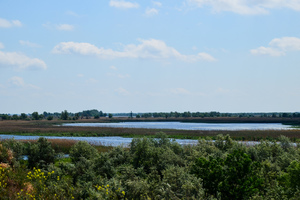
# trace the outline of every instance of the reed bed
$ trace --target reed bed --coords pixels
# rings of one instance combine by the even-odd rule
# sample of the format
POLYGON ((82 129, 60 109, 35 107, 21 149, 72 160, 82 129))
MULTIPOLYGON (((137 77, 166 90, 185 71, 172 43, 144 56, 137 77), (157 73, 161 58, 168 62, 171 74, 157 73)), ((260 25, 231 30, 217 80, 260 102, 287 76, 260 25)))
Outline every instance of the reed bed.
MULTIPOLYGON (((74 144, 75 144, 80 140, 66 139, 47 139, 51 144, 52 148, 54 149, 56 153, 62 153, 69 154, 70 150, 74 144)), ((101 142, 96 142, 98 143, 91 143, 92 146, 97 149, 99 153, 102 152, 107 152, 113 148, 112 146, 103 145, 101 142)), ((18 140, 20 141, 24 143, 24 144, 31 143, 33 144, 37 142, 37 140, 31 140, 25 139, 27 140, 18 140)))
MULTIPOLYGON (((281 135, 288 137, 294 142, 295 142, 300 140, 300 129, 284 130, 236 130, 232 131, 216 130, 211 131, 197 130, 185 130, 163 129, 146 129, 124 128, 96 127, 78 127, 56 126, 59 121, 55 121, 51 122, 42 120, 40 121, 0 121, 0 134, 24 135, 47 136, 85 136, 87 137, 92 136, 96 137, 107 136, 136 137, 155 137, 155 134, 159 132, 164 132, 170 137, 178 139, 194 139, 203 138, 208 136, 214 138, 220 134, 224 135, 229 134, 231 138, 236 140, 251 141, 257 141, 262 139, 275 140, 281 135)), ((98 121, 92 120, 81 120, 75 122, 96 122, 98 121)))

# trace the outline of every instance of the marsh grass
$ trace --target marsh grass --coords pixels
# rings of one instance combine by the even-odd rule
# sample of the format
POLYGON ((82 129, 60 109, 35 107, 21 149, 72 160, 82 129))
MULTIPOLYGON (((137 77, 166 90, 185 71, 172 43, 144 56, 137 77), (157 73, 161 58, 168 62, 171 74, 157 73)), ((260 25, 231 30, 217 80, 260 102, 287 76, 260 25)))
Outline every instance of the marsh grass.
MULTIPOLYGON (((162 132, 166 133, 169 137, 177 139, 195 139, 209 137, 213 139, 220 134, 224 135, 229 134, 232 139, 244 141, 257 141, 262 139, 273 140, 278 140, 279 135, 283 135, 290 138, 293 142, 300 141, 300 129, 284 130, 236 130, 232 131, 224 130, 185 130, 163 129, 146 129, 124 128, 96 127, 79 127, 57 126, 53 126, 63 122, 61 121, 55 121, 51 122, 42 120, 40 121, 10 121, 0 121, 0 134, 23 135, 46 136, 76 136, 95 137, 112 136, 131 137, 135 138, 140 137, 155 137, 155 133, 162 132)), ((103 120, 90 120, 68 121, 65 123, 74 122, 78 123, 85 122, 83 123, 94 122, 105 122, 103 120)), ((268 120, 278 120, 275 122, 283 122, 278 118, 272 119, 256 118, 262 123, 268 120)), ((207 119, 204 120, 220 120, 216 122, 228 122, 229 119, 207 119)), ((235 119, 237 120, 232 122, 245 122, 241 119, 235 119)), ((156 119, 156 121, 161 121, 164 119, 156 119)), ((194 119, 196 123, 198 119, 194 119)), ((249 120, 254 120, 251 117, 249 120)), ((116 118, 114 122, 118 121, 116 118)), ((154 121, 152 119, 147 121, 154 121)), ((193 120, 192 117, 189 121, 193 120)), ((180 122, 180 119, 176 120, 180 122)))
MULTIPOLYGON (((72 147, 72 146, 76 144, 79 140, 67 139, 47 139, 51 144, 52 148, 54 149, 56 153, 60 153, 69 154, 72 147)), ((113 148, 112 146, 103 145, 101 142, 97 142, 97 143, 90 144, 95 148, 96 148, 99 153, 103 152, 107 152, 113 148)), ((32 144, 37 143, 37 140, 19 140, 25 144, 32 143, 32 144)))

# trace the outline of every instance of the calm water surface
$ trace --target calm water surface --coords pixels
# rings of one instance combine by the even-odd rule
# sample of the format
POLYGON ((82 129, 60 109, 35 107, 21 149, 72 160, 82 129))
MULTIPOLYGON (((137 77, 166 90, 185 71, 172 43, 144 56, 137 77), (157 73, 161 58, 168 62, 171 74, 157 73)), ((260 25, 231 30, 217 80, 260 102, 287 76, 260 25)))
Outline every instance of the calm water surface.
POLYGON ((292 129, 290 126, 279 123, 192 123, 172 122, 122 122, 118 123, 66 123, 61 126, 68 126, 101 127, 126 128, 136 128, 157 129, 166 129, 189 130, 271 130, 283 130, 292 129))
MULTIPOLYGON (((44 138, 51 139, 63 139, 81 141, 86 141, 91 144, 97 145, 112 146, 120 146, 129 147, 130 144, 133 138, 125 138, 116 136, 106 137, 66 137, 48 136, 44 136, 44 138)), ((42 136, 29 136, 9 135, 0 135, 0 140, 9 139, 13 138, 16 140, 37 140, 42 136)), ((196 145, 198 142, 198 140, 186 139, 175 139, 175 141, 181 145, 196 145)), ((251 146, 261 143, 260 142, 254 141, 240 141, 238 142, 246 145, 251 146)), ((298 144, 294 143, 292 144, 295 146, 298 144)))
MULTIPOLYGON (((106 137, 67 137, 47 136, 43 136, 44 138, 51 139, 64 139, 82 141, 86 141, 90 143, 91 144, 97 145, 112 146, 121 146, 119 145, 127 146, 130 144, 133 138, 125 138, 116 136, 106 137)), ((42 136, 28 136, 10 135, 0 135, 0 140, 13 138, 16 140, 36 140, 40 138, 42 136)), ((182 145, 195 144, 197 144, 197 140, 185 139, 176 139, 175 141, 182 145)))
MULTIPOLYGON (((192 123, 170 122, 126 122, 122 123, 76 123, 64 124, 61 126, 81 126, 104 127, 127 128, 136 128, 159 129, 167 129, 190 130, 271 130, 282 130, 293 129, 289 126, 280 124, 280 123, 223 123, 218 124, 216 123, 192 123)), ((116 136, 106 137, 67 137, 49 136, 45 136, 45 138, 50 139, 64 139, 82 141, 86 141, 92 144, 97 145, 114 146, 118 146, 122 145, 125 146, 129 146, 133 138, 125 138, 116 136)), ((13 138, 17 140, 36 140, 41 136, 30 136, 8 135, 0 135, 0 140, 13 138)), ((175 141, 182 145, 197 144, 197 140, 185 139, 176 139, 175 141)), ((250 142, 241 142, 250 145, 254 145, 258 142, 250 142)))

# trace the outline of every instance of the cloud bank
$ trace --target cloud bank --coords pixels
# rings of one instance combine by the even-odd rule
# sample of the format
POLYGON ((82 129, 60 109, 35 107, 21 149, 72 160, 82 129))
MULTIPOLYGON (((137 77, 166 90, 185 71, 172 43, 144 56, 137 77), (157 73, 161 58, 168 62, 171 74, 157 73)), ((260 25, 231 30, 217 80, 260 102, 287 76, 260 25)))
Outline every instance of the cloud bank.
POLYGON ((13 67, 13 68, 18 70, 33 69, 47 69, 47 66, 44 61, 41 60, 37 58, 30 58, 20 53, 14 52, 4 52, 0 51, 0 67, 13 67))
POLYGON ((296 0, 242 0, 187 0, 188 4, 194 6, 200 7, 204 7, 206 6, 211 7, 213 12, 220 12, 224 11, 233 12, 238 14, 247 15, 265 14, 269 13, 270 8, 271 9, 277 9, 286 8, 291 9, 296 11, 300 11, 300 1, 296 0))
POLYGON ((24 46, 27 46, 33 48, 37 48, 42 47, 38 44, 27 41, 21 40, 20 39, 19 43, 24 46))
POLYGON ((8 20, 1 18, 0 19, 0 28, 6 28, 17 27, 21 27, 22 25, 22 23, 18 20, 8 20))
POLYGON ((15 76, 11 78, 10 77, 9 82, 10 84, 17 87, 31 89, 40 89, 39 87, 34 85, 25 83, 22 77, 15 76))
POLYGON ((124 45, 123 51, 117 51, 110 49, 106 49, 102 47, 99 48, 89 43, 66 42, 62 42, 55 46, 52 52, 58 54, 68 54, 75 53, 83 55, 89 55, 96 56, 102 59, 132 58, 151 59, 167 59, 174 58, 180 60, 189 62, 193 62, 201 60, 210 61, 215 61, 216 59, 208 53, 202 52, 195 55, 185 55, 178 52, 175 48, 167 46, 165 42, 160 40, 153 39, 145 40, 139 39, 140 44, 136 45, 134 44, 124 45))
POLYGON ((42 25, 44 26, 44 27, 51 30, 56 29, 56 30, 65 31, 70 31, 74 30, 74 26, 69 24, 53 24, 49 22, 46 23, 42 25))
POLYGON ((145 15, 148 16, 153 16, 158 14, 159 12, 157 9, 153 8, 147 8, 145 12, 145 15))
POLYGON ((112 7, 120 8, 123 9, 138 8, 139 8, 139 4, 137 3, 133 3, 125 1, 121 1, 111 0, 110 1, 109 5, 112 7))
POLYGON ((159 7, 163 6, 162 5, 162 3, 157 1, 152 1, 153 5, 159 7))
POLYGON ((56 25, 56 29, 59 30, 68 31, 72 31, 74 28, 74 26, 69 24, 59 24, 61 25, 56 25))
POLYGON ((276 38, 272 40, 269 44, 269 47, 266 47, 262 46, 255 49, 250 50, 250 54, 251 53, 254 55, 261 55, 278 56, 282 56, 286 54, 286 52, 291 51, 300 51, 300 38, 294 37, 283 37, 281 38, 276 38))

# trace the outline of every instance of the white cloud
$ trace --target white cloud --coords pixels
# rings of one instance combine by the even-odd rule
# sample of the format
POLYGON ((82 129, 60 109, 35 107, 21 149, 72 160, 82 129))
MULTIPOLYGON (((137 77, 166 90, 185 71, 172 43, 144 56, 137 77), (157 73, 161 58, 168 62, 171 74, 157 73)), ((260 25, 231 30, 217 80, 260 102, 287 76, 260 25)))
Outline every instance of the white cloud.
POLYGON ((74 28, 74 26, 69 24, 53 24, 49 22, 46 23, 41 26, 43 26, 48 29, 52 30, 54 29, 64 31, 72 31, 74 28))
POLYGON ((128 78, 131 76, 128 74, 119 74, 111 73, 107 73, 107 76, 110 76, 119 78, 123 79, 124 78, 128 78))
POLYGON ((12 26, 21 27, 22 25, 22 23, 18 20, 13 20, 11 21, 12 25, 12 26))
POLYGON ((193 62, 201 60, 210 61, 215 61, 216 59, 212 56, 208 54, 203 52, 196 55, 184 55, 178 52, 175 48, 167 46, 164 41, 153 39, 145 40, 139 39, 140 44, 138 45, 133 44, 125 45, 123 51, 116 51, 109 49, 99 48, 94 45, 87 43, 66 42, 62 42, 55 46, 52 52, 59 54, 66 54, 77 53, 83 55, 93 55, 98 57, 102 59, 130 58, 153 59, 158 59, 156 60, 165 59, 169 59, 176 58, 176 59, 188 62, 193 62))
POLYGON ((190 5, 194 5, 198 7, 202 7, 207 6, 212 7, 213 12, 217 12, 226 11, 233 12, 239 14, 248 15, 263 14, 268 14, 270 9, 275 9, 286 8, 298 11, 300 11, 300 1, 298 0, 187 0, 188 4, 190 5))
POLYGON ((171 89, 171 93, 173 94, 180 95, 187 95, 191 94, 191 92, 183 88, 174 88, 176 89, 171 89))
MULTIPOLYGON (((201 60, 212 61, 216 61, 216 59, 212 56, 210 54, 203 52, 199 53, 198 53, 197 57, 203 59, 201 60)), ((196 57, 195 59, 197 59, 196 57)))
POLYGON ((47 22, 47 23, 41 25, 44 27, 48 29, 53 29, 53 25, 51 23, 47 22))
POLYGON ((22 25, 22 23, 18 20, 8 20, 1 18, 0 19, 0 28, 6 28, 17 27, 21 27, 22 25))
POLYGON ((114 66, 110 66, 109 68, 113 70, 117 70, 118 69, 114 66))
POLYGON ((23 79, 23 78, 15 76, 9 79, 9 83, 14 86, 23 88, 34 89, 40 89, 39 87, 34 85, 25 83, 23 79))
POLYGON ((77 74, 77 77, 84 77, 84 75, 82 74, 77 74))
POLYGON ((120 78, 129 78, 131 76, 128 74, 117 74, 117 77, 120 78))
POLYGON ((41 46, 35 43, 30 42, 28 41, 20 40, 19 43, 24 46, 27 46, 33 48, 37 48, 41 47, 41 46))
POLYGON ((4 47, 3 43, 0 42, 0 49, 4 49, 4 47))
POLYGON ((135 8, 139 8, 139 4, 137 3, 133 3, 121 0, 122 1, 111 0, 110 1, 109 5, 112 7, 120 8, 124 9, 135 8))
POLYGON ((25 85, 23 78, 15 76, 13 77, 9 80, 10 83, 16 86, 22 87, 26 86, 25 85))
POLYGON ((162 5, 162 3, 157 1, 152 1, 153 5, 159 7, 163 6, 162 5))
POLYGON ((280 38, 276 38, 272 40, 269 44, 271 46, 273 46, 281 49, 285 51, 299 51, 300 49, 300 38, 294 37, 284 37, 280 38))
POLYGON ((121 87, 115 90, 118 94, 126 96, 130 94, 130 92, 129 92, 125 89, 121 87))
POLYGON ((264 55, 277 56, 281 56, 285 54, 285 53, 279 50, 274 49, 269 47, 264 47, 263 46, 259 47, 260 48, 250 50, 250 52, 254 55, 264 55))
POLYGON ((79 17, 81 16, 76 13, 72 11, 68 11, 67 10, 66 15, 74 16, 75 17, 79 17))
POLYGON ((145 15, 150 16, 157 15, 159 11, 157 9, 153 8, 147 8, 145 12, 145 15))
POLYGON ((74 28, 74 26, 69 24, 59 24, 61 25, 56 25, 56 29, 66 31, 72 31, 74 28))
POLYGON ((270 47, 266 47, 262 46, 256 49, 254 49, 250 50, 251 53, 255 55, 263 55, 278 56, 282 56, 286 54, 286 52, 291 51, 300 51, 300 38, 294 37, 283 37, 281 38, 276 38, 272 40, 269 44, 270 47))
POLYGON ((47 69, 45 62, 37 58, 30 58, 20 53, 14 52, 4 52, 0 51, 0 67, 3 67, 10 66, 18 70, 31 69, 47 69))
POLYGON ((86 83, 91 84, 97 84, 99 81, 93 78, 91 78, 87 80, 86 83))
POLYGON ((231 92, 229 89, 225 89, 220 87, 221 88, 216 89, 215 92, 217 94, 227 94, 231 92))
POLYGON ((207 96, 207 94, 200 92, 196 92, 194 91, 192 92, 184 88, 174 88, 166 90, 166 92, 164 93, 159 94, 162 96, 166 94, 168 95, 172 94, 170 95, 183 95, 196 96, 194 97, 199 96, 197 97, 202 96, 207 96))

